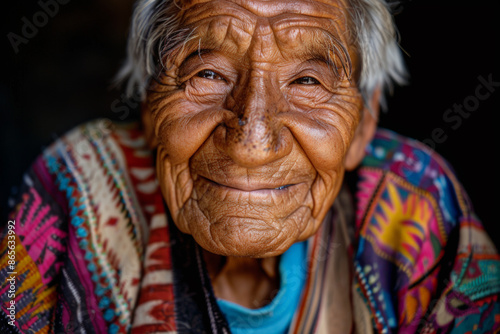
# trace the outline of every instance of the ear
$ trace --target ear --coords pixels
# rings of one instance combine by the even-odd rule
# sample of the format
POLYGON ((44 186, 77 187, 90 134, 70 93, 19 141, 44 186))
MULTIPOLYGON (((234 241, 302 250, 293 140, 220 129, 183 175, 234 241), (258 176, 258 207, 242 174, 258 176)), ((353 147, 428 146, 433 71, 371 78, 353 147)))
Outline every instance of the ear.
POLYGON ((154 124, 151 112, 149 108, 149 104, 146 99, 146 102, 143 102, 141 106, 141 119, 145 137, 147 144, 150 149, 153 149, 157 147, 158 143, 157 139, 154 132, 154 124))
POLYGON ((352 142, 347 153, 345 163, 345 169, 348 171, 355 169, 361 162, 365 155, 365 148, 373 138, 377 127, 379 111, 379 103, 381 91, 379 86, 374 92, 370 101, 370 109, 366 105, 362 112, 362 118, 357 128, 352 142))

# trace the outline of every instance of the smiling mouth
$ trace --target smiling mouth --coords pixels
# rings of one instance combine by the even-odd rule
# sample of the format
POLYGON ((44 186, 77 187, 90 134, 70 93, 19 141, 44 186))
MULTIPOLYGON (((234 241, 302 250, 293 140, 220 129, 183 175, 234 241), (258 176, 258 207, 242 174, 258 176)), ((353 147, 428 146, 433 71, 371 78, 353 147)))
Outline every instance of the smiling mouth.
POLYGON ((295 185, 296 184, 289 184, 283 185, 276 187, 277 186, 257 185, 253 186, 245 185, 230 185, 217 182, 202 176, 199 176, 208 182, 216 186, 233 189, 235 190, 249 192, 258 191, 279 190, 283 190, 295 185))

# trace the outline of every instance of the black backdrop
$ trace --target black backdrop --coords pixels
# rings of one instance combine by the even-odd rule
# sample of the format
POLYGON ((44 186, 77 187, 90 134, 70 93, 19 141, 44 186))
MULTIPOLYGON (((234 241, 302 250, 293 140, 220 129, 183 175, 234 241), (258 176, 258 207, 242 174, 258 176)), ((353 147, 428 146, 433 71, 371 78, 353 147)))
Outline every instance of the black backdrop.
MULTIPOLYGON (((8 195, 15 193, 24 171, 45 146, 72 127, 84 121, 99 117, 119 119, 122 114, 114 112, 113 106, 122 105, 120 92, 109 88, 111 80, 123 60, 132 0, 60 0, 59 8, 51 7, 45 21, 40 3, 34 0, 5 3, 2 9, 2 55, 0 85, 0 206, 3 218, 7 210, 8 195), (23 26, 35 20, 38 26, 35 31, 25 28, 23 41, 15 36, 23 37, 23 26)), ((419 140, 425 140, 451 163, 472 199, 477 213, 498 246, 500 242, 500 224, 495 213, 498 198, 498 158, 498 119, 500 87, 477 105, 473 104, 480 76, 500 83, 500 75, 498 63, 500 59, 498 25, 499 16, 493 1, 481 0, 463 2, 453 1, 423 1, 413 0, 395 17, 401 36, 401 44, 411 76, 407 86, 395 88, 394 96, 388 99, 388 112, 381 114, 380 125, 419 140), (460 116, 460 120, 446 121, 447 110, 466 101, 473 110, 467 118, 460 116)), ((41 0, 46 3, 56 0, 41 0)))

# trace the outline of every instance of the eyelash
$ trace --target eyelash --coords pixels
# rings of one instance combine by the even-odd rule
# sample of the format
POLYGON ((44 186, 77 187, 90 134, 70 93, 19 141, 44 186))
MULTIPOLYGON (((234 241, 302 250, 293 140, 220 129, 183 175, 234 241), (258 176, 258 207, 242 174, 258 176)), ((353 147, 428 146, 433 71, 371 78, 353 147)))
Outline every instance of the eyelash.
POLYGON ((292 84, 312 85, 317 85, 321 83, 316 79, 312 77, 308 76, 304 76, 304 77, 299 78, 293 81, 292 84), (311 81, 313 82, 311 82, 305 83, 304 80, 311 81))
POLYGON ((222 76, 211 70, 203 70, 199 72, 196 75, 199 77, 211 80, 224 80, 224 78, 222 76), (210 77, 210 78, 206 75, 208 74, 210 77))

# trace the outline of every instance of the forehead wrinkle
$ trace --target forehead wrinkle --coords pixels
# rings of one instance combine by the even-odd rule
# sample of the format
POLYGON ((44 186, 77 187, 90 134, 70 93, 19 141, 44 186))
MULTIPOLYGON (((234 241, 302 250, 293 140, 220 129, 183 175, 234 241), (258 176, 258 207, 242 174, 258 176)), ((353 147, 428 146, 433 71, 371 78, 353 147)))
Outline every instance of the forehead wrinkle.
POLYGON ((232 16, 227 15, 223 16, 222 15, 203 19, 190 27, 195 27, 196 33, 196 37, 186 41, 182 47, 182 52, 176 53, 176 60, 181 61, 188 55, 197 50, 212 50, 222 52, 227 52, 235 54, 244 54, 251 42, 252 33, 245 30, 238 24, 240 20, 232 16))
POLYGON ((282 14, 278 16, 271 19, 270 20, 273 29, 278 31, 287 29, 288 28, 298 28, 302 27, 311 28, 316 28, 327 31, 328 33, 333 35, 336 34, 341 35, 339 32, 343 30, 339 28, 344 27, 343 21, 339 18, 323 17, 319 18, 307 15, 299 14, 292 14, 288 13, 286 14, 282 14))
POLYGON ((222 10, 228 5, 236 5, 248 12, 254 15, 264 17, 273 17, 285 13, 292 13, 303 14, 318 17, 328 17, 331 15, 338 15, 346 5, 341 0, 322 0, 304 1, 294 4, 289 1, 269 0, 196 0, 183 0, 181 7, 183 11, 199 10, 207 5, 222 10))
POLYGON ((235 45, 236 53, 240 54, 244 53, 250 45, 252 38, 252 34, 255 30, 255 26, 253 26, 253 31, 247 31, 238 26, 237 22, 239 22, 239 20, 233 18, 229 20, 229 21, 224 38, 222 42, 223 45, 230 41, 235 45))
POLYGON ((185 24, 192 24, 193 17, 204 18, 216 15, 230 11, 238 11, 236 17, 240 17, 244 21, 249 19, 256 20, 258 16, 272 18, 286 13, 299 14, 316 18, 346 17, 346 6, 342 0, 324 0, 302 1, 293 4, 288 1, 272 0, 271 1, 261 0, 183 0, 181 9, 183 18, 181 21, 185 24))
POLYGON ((276 32, 275 30, 275 36, 278 46, 283 54, 289 55, 288 59, 297 59, 304 60, 317 59, 325 61, 327 63, 333 63, 331 52, 335 47, 335 43, 342 45, 343 48, 347 50, 345 44, 337 37, 328 30, 323 28, 309 25, 298 26, 300 27, 291 26, 276 32))
MULTIPOLYGON (((182 1, 183 11, 181 25, 199 27, 203 25, 205 20, 221 20, 225 17, 230 17, 235 21, 229 22, 250 35, 253 34, 259 18, 268 18, 274 32, 284 29, 290 26, 312 26, 324 29, 327 26, 335 40, 344 40, 344 46, 348 44, 345 39, 350 39, 347 32, 347 23, 345 6, 341 0, 300 1, 293 4, 287 1, 274 0, 270 1, 256 0, 218 0, 212 1, 198 0, 182 1)), ((219 36, 215 30, 213 36, 219 36)))
MULTIPOLYGON (((342 41, 345 46, 349 45, 350 38, 348 32, 347 23, 341 11, 342 16, 330 17, 317 17, 301 14, 286 13, 271 19, 272 28, 276 31, 287 31, 287 29, 311 28, 311 29, 315 28, 325 32, 329 39, 334 39, 338 41, 342 41)), ((281 39, 285 39, 288 37, 286 33, 281 33, 281 39)))
POLYGON ((208 27, 205 31, 204 37, 212 41, 212 44, 217 48, 222 48, 220 47, 228 48, 230 44, 234 45, 234 49, 236 53, 244 53, 250 44, 252 36, 255 26, 253 26, 251 31, 245 30, 245 28, 249 28, 245 25, 241 26, 241 20, 232 16, 220 16, 219 18, 215 18, 207 22, 208 27), (223 35, 220 33, 224 28, 225 30, 223 35))
POLYGON ((244 10, 241 6, 230 1, 218 0, 214 1, 210 1, 201 3, 194 6, 188 10, 183 8, 183 11, 181 21, 181 25, 191 25, 200 22, 200 21, 218 16, 230 16, 240 21, 247 26, 245 30, 250 31, 256 22, 257 16, 248 10, 244 10))
MULTIPOLYGON (((309 1, 299 2, 297 6, 276 6, 280 1, 274 0, 270 2, 259 0, 229 0, 202 1, 189 1, 189 5, 184 12, 181 24, 189 26, 197 30, 197 36, 201 41, 197 40, 191 44, 196 44, 196 48, 209 49, 225 52, 230 51, 242 56, 256 43, 262 44, 261 38, 257 32, 258 21, 266 22, 265 26, 271 28, 269 33, 273 34, 276 45, 267 51, 280 53, 283 59, 318 59, 330 64, 334 63, 334 58, 342 53, 341 49, 350 50, 347 46, 350 39, 346 24, 346 14, 341 1, 309 1), (286 33, 290 29, 300 29, 302 33, 311 29, 320 30, 325 37, 314 36, 317 32, 313 32, 313 38, 306 38, 302 39, 304 43, 300 43, 287 53, 288 45, 294 44, 290 39, 292 35, 286 33), (225 28, 225 33, 220 32, 225 28)), ((189 50, 195 50, 192 45, 189 50)))
POLYGON ((261 18, 257 21, 256 25, 249 49, 249 54, 251 61, 258 63, 266 63, 273 59, 275 54, 281 52, 281 51, 277 44, 275 32, 271 26, 268 18, 261 18))

